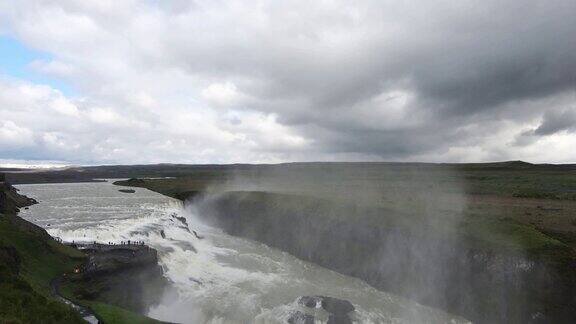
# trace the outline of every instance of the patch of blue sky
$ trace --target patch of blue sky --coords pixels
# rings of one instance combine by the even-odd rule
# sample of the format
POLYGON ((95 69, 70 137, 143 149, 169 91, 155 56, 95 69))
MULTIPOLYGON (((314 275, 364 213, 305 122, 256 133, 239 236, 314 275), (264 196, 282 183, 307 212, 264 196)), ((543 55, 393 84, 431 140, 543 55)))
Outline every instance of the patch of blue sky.
POLYGON ((12 78, 19 79, 38 84, 45 84, 59 90, 67 96, 75 95, 73 87, 63 80, 51 77, 35 71, 30 66, 31 63, 37 60, 50 61, 53 57, 51 54, 30 48, 13 38, 5 35, 0 35, 0 75, 5 75, 12 78))

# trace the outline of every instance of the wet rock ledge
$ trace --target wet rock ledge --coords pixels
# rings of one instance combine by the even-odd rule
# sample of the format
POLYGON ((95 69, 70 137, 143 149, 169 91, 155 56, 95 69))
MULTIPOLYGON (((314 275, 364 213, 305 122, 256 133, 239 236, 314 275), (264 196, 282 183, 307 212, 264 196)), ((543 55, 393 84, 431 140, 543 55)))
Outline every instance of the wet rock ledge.
MULTIPOLYGON (((327 296, 303 296, 297 299, 297 303, 301 306, 311 309, 322 309, 329 314, 327 324, 353 324, 349 314, 355 310, 355 307, 349 301, 327 296)), ((314 316, 300 311, 295 311, 290 317, 287 322, 290 324, 312 324, 316 322, 314 316)))
POLYGON ((140 313, 145 313, 152 306, 158 303, 168 286, 168 282, 163 275, 163 270, 159 264, 157 251, 147 246, 130 242, 132 244, 101 244, 97 243, 87 244, 68 244, 84 252, 87 256, 86 262, 80 267, 74 270, 75 274, 71 279, 74 294, 77 299, 95 300, 110 303, 140 313))

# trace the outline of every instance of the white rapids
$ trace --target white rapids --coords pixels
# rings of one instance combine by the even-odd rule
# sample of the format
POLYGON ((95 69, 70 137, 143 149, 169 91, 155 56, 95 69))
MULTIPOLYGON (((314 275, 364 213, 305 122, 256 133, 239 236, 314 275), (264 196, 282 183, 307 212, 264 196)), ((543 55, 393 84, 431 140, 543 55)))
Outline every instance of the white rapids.
MULTIPOLYGON (((351 317, 355 323, 460 323, 462 320, 442 312, 375 289, 358 279, 346 276, 298 259, 289 254, 256 242, 227 235, 219 230, 200 223, 195 216, 192 208, 185 208, 178 201, 144 189, 135 188, 135 193, 120 193, 117 187, 108 182, 94 183, 17 185, 23 194, 37 199, 40 203, 22 211, 21 216, 45 228, 52 236, 59 237, 65 241, 87 242, 96 241, 106 243, 130 240, 141 241, 158 250, 165 276, 171 281, 174 289, 163 297, 163 302, 149 309, 148 316, 165 321, 183 323, 286 323, 291 313, 297 310, 311 312, 300 307, 295 301, 301 295, 326 295, 347 300, 354 304, 356 310, 351 317), (195 230, 202 239, 187 231, 173 215, 186 217, 190 230, 195 230)), ((326 323, 328 314, 321 310, 313 310, 317 323, 326 323)))

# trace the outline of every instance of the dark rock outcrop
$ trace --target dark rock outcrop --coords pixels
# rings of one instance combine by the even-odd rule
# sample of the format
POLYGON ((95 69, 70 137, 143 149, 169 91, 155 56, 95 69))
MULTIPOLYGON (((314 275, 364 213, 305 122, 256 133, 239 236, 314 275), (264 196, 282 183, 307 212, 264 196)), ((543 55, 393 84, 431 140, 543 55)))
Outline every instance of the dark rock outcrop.
POLYGON ((349 313, 355 310, 354 306, 349 301, 336 298, 332 297, 322 296, 303 296, 298 299, 298 304, 310 308, 321 308, 329 313, 329 318, 327 323, 332 324, 351 324, 352 322, 349 316, 349 313))
POLYGON ((78 246, 89 256, 83 267, 79 269, 80 277, 76 279, 77 287, 74 293, 79 299, 100 300, 140 313, 145 313, 149 307, 158 303, 169 284, 164 277, 162 268, 158 263, 157 251, 144 245, 98 245, 78 246))
POLYGON ((120 189, 117 191, 124 193, 135 193, 135 190, 131 189, 120 189))
POLYGON ((96 244, 82 250, 88 255, 88 259, 83 268, 83 272, 86 276, 90 276, 103 273, 111 273, 125 269, 136 267, 149 266, 158 266, 158 260, 157 251, 144 245, 126 245, 122 246, 108 245, 104 245, 96 244))
POLYGON ((193 230, 192 232, 197 239, 203 239, 204 237, 199 235, 197 232, 193 230))
POLYGON ((188 232, 190 233, 191 232, 188 225, 187 221, 185 217, 179 216, 175 213, 171 215, 172 219, 173 219, 181 223, 183 225, 178 227, 185 229, 188 232))
POLYGON ((179 220, 179 221, 187 227, 188 227, 187 221, 185 217, 177 216, 175 216, 175 219, 179 220))
POLYGON ((4 181, 0 181, 0 213, 5 214, 14 214, 18 213, 20 208, 26 207, 37 203, 36 200, 20 194, 19 195, 18 190, 8 183, 4 181))

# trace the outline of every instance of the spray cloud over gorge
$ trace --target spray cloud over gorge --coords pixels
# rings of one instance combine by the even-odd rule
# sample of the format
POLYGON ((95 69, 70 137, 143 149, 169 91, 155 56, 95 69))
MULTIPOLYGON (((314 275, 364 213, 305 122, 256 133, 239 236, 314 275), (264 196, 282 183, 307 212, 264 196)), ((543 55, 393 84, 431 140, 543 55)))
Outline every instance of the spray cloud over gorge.
POLYGON ((390 168, 368 163, 352 168, 342 165, 306 166, 298 165, 266 168, 252 172, 239 172, 212 186, 204 193, 189 200, 186 205, 199 218, 229 234, 261 242, 338 272, 358 278, 379 289, 401 295, 424 304, 444 309, 478 322, 492 322, 537 320, 544 310, 537 303, 525 301, 526 297, 550 284, 551 279, 546 266, 526 257, 522 248, 515 247, 513 241, 492 231, 491 223, 486 224, 466 214, 472 209, 468 204, 464 179, 458 170, 448 167, 420 167, 416 164, 390 168), (505 246, 514 246, 508 251, 496 253, 488 247, 492 239, 505 246))

